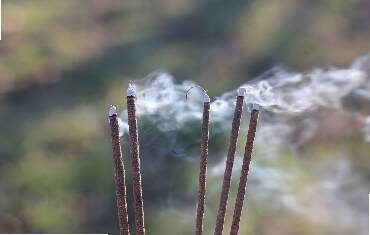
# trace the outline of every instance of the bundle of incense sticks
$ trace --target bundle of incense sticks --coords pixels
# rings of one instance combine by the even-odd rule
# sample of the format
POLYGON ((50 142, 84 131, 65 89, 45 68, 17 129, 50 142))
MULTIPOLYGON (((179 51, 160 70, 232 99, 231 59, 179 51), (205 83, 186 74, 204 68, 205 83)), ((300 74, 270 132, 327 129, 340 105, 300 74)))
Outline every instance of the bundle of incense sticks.
POLYGON ((205 203, 206 181, 207 169, 208 153, 209 131, 209 127, 210 123, 209 119, 210 105, 210 99, 209 97, 205 92, 203 100, 203 118, 202 125, 201 150, 201 154, 199 170, 199 181, 198 202, 196 220, 196 235, 201 235, 203 232, 203 223, 205 203))
POLYGON ((250 118, 249 127, 246 144, 245 146, 245 150, 241 172, 236 201, 235 200, 235 205, 232 224, 231 226, 230 235, 237 235, 239 230, 239 226, 243 205, 248 177, 249 169, 251 158, 254 140, 255 135, 256 131, 260 106, 256 104, 253 104, 250 118))
MULTIPOLYGON (((129 133, 130 156, 132 161, 133 179, 134 208, 135 224, 135 234, 141 235, 145 235, 143 200, 139 151, 138 130, 136 114, 136 100, 134 87, 130 84, 127 90, 127 102, 129 133)), ((226 213, 232 173, 241 121, 245 92, 245 88, 239 88, 233 117, 232 126, 221 193, 214 235, 222 235, 226 213)), ((125 173, 120 142, 116 106, 111 106, 109 110, 109 117, 112 135, 112 141, 114 168, 114 176, 116 187, 116 192, 120 231, 120 235, 130 235, 128 219, 126 196, 125 173)), ((199 170, 199 182, 198 201, 196 221, 196 235, 201 235, 203 232, 203 223, 205 203, 206 181, 207 170, 210 115, 210 99, 205 90, 202 88, 204 92, 201 149, 201 154, 199 170)), ((246 190, 249 168, 260 107, 259 105, 253 104, 250 118, 249 127, 242 168, 240 178, 230 234, 237 235, 239 230, 239 226, 243 205, 246 190)))
POLYGON ((116 106, 111 106, 108 113, 111 130, 112 144, 113 155, 114 171, 114 178, 116 189, 116 201, 118 210, 118 214, 120 235, 129 235, 130 233, 129 228, 127 207, 126 196, 125 171, 123 162, 122 153, 119 134, 119 128, 118 124, 116 106))
POLYGON ((242 115, 244 99, 245 94, 246 90, 245 88, 239 88, 236 103, 232 125, 231 133, 227 156, 225 169, 223 181, 219 205, 214 235, 222 235, 227 207, 229 193, 231 181, 232 172, 234 161, 236 149, 240 127, 240 123, 242 115))
POLYGON ((137 125, 136 110, 136 102, 135 91, 134 87, 130 84, 127 90, 127 104, 128 116, 129 134, 129 138, 130 152, 132 164, 133 178, 133 190, 134 206, 135 228, 135 235, 145 235, 144 216, 143 201, 142 190, 141 173, 139 152, 138 129, 137 125))

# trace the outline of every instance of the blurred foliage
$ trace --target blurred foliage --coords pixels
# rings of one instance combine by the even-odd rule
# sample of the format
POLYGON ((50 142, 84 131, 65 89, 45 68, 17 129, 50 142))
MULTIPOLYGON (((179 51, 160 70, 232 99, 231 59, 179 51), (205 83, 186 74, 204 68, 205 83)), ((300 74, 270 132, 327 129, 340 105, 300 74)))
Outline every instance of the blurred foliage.
MULTIPOLYGON (((254 1, 196 0, 128 0, 124 1, 106 0, 75 1, 13 0, 3 2, 3 37, 0 48, 0 232, 67 233, 117 233, 116 214, 112 170, 110 142, 106 113, 107 104, 116 103, 122 109, 122 93, 129 79, 141 77, 158 68, 168 69, 178 79, 192 79, 203 85, 213 94, 219 94, 277 64, 281 64, 303 70, 318 66, 347 65, 359 55, 368 52, 370 39, 370 2, 366 0, 285 0, 281 1, 267 0, 254 1)), ((197 180, 197 170, 194 166, 194 159, 187 160, 168 157, 174 153, 153 153, 149 144, 143 148, 144 189, 147 227, 149 234, 192 234, 197 180), (149 160, 151 153, 163 159, 149 160)), ((265 209, 252 207, 241 232, 251 234, 331 234, 330 230, 313 225, 296 216, 260 213, 265 209)), ((369 176, 369 160, 364 158, 369 149, 356 138, 349 143, 355 167, 369 176)), ((220 178, 209 183, 210 208, 205 224, 210 235, 213 224, 220 178)), ((334 149, 335 143, 311 143, 304 151, 316 155, 334 149)), ((179 138, 192 145, 191 150, 197 151, 197 127, 179 138)), ((214 138, 215 154, 226 148, 225 135, 214 138)), ((143 134, 143 144, 150 143, 150 138, 172 138, 155 129, 145 133, 156 133, 155 137, 143 134)), ((142 119, 141 124, 145 131, 149 128, 142 119)))

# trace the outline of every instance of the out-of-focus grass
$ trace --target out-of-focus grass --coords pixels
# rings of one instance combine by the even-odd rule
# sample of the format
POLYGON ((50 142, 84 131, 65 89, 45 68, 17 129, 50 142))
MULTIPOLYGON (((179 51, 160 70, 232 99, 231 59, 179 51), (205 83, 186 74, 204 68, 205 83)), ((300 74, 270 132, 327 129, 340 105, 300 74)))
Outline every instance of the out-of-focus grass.
MULTIPOLYGON (((301 1, 295 0, 233 1, 217 0, 197 1, 175 0, 141 1, 131 0, 127 1, 101 0, 79 1, 14 0, 3 2, 3 39, 0 43, 0 224, 0 232, 116 233, 117 229, 112 170, 109 130, 107 126, 106 109, 109 103, 116 103, 121 110, 124 106, 123 93, 129 79, 142 77, 154 70, 161 68, 167 69, 180 79, 193 79, 209 90, 211 95, 217 95, 279 63, 303 70, 317 66, 346 65, 359 55, 368 52, 370 39, 369 14, 370 4, 367 0, 351 1, 301 1)), ((150 146, 142 147, 148 234, 188 234, 192 232, 197 182, 197 160, 173 159, 171 154, 152 156, 150 146)), ((259 204, 251 204, 241 229, 241 234, 330 234, 330 230, 287 214, 282 215, 259 204)), ((347 132, 350 126, 342 127, 344 120, 339 120, 336 128, 341 130, 327 137, 325 132, 320 132, 323 139, 303 147, 303 157, 323 162, 323 157, 344 149, 352 156, 353 165, 362 174, 368 174, 368 146, 361 141, 358 133, 347 132), (338 147, 339 142, 347 147, 338 147), (333 136, 340 136, 334 142, 333 136)), ((220 177, 210 178, 208 196, 209 204, 206 220, 206 232, 211 235, 217 206, 220 177)), ((209 163, 216 164, 227 147, 227 137, 220 133, 211 140, 214 151, 209 163)), ((304 169, 299 168, 291 158, 281 153, 286 162, 277 164, 277 168, 287 167, 302 172, 296 187, 304 185, 307 179, 304 169)), ((192 153, 198 150, 196 146, 197 131, 193 129, 179 138, 192 144, 192 153)), ((143 139, 152 139, 152 132, 143 133, 143 139)), ((133 200, 129 182, 129 200, 133 200)), ((128 182, 131 176, 128 168, 128 182)))

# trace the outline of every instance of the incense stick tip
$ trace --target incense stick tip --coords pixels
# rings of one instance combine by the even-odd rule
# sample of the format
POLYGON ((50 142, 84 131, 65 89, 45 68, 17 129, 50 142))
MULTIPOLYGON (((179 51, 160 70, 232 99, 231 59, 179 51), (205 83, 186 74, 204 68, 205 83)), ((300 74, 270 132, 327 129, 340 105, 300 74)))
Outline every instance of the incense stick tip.
POLYGON ((246 92, 246 88, 242 87, 241 86, 238 90, 238 96, 245 96, 246 92))
POLYGON ((127 96, 133 96, 134 98, 135 94, 135 89, 133 85, 131 84, 130 83, 127 89, 127 96))
POLYGON ((203 102, 206 103, 210 103, 210 96, 209 98, 208 94, 204 94, 203 98, 203 102))
POLYGON ((252 103, 251 105, 251 109, 253 110, 260 111, 262 108, 262 106, 256 103, 252 103))
POLYGON ((116 106, 112 105, 109 107, 108 113, 109 117, 116 116, 117 114, 117 110, 116 106))

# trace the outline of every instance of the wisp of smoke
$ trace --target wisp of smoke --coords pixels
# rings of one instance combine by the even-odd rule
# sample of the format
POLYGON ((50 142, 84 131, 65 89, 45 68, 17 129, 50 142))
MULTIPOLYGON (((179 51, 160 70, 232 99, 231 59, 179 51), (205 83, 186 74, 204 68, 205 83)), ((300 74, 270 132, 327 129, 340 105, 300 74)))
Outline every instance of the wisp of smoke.
POLYGON ((365 120, 365 126, 364 130, 365 136, 365 140, 366 142, 370 142, 370 116, 368 116, 365 120))
MULTIPOLYGON (((326 109, 334 112, 345 111, 344 99, 348 97, 358 97, 366 102, 370 102, 370 80, 369 76, 370 55, 358 59, 347 69, 330 68, 326 69, 316 69, 310 72, 302 73, 289 72, 281 68, 274 68, 253 80, 241 85, 247 89, 246 104, 257 103, 263 107, 260 124, 257 131, 255 152, 251 168, 251 176, 249 186, 254 198, 263 201, 264 205, 270 203, 272 208, 276 207, 305 215, 315 210, 308 210, 308 206, 304 202, 310 196, 314 195, 324 201, 329 208, 333 217, 328 216, 328 223, 335 223, 340 215, 334 212, 336 206, 341 205, 343 218, 350 214, 358 216, 360 212, 346 203, 341 197, 333 201, 333 196, 342 192, 343 182, 334 174, 324 175, 319 179, 311 184, 312 190, 297 189, 294 185, 305 177, 301 172, 308 172, 302 166, 298 158, 289 158, 293 163, 286 167, 281 167, 281 152, 289 152, 289 155, 294 155, 299 147, 314 137, 317 127, 317 123, 314 116, 320 109, 326 109), (331 187, 325 189, 325 194, 319 194, 326 182, 331 182, 331 187)), ((185 100, 185 93, 188 88, 194 86, 196 82, 186 81, 177 84, 171 75, 162 71, 156 71, 146 78, 134 81, 137 93, 137 110, 139 118, 148 120, 151 126, 163 133, 170 133, 175 135, 185 132, 194 127, 193 123, 200 120, 202 116, 202 93, 194 89, 189 99, 185 100)), ((211 104, 211 122, 218 128, 211 128, 210 138, 219 133, 224 133, 227 137, 231 124, 231 119, 236 93, 236 88, 215 98, 211 104)), ((195 147, 183 142, 179 143, 178 139, 174 136, 160 147, 159 155, 165 153, 165 148, 184 149, 195 147)), ((366 117, 361 111, 352 114, 361 118, 365 140, 370 142, 370 117, 366 117)), ((210 177, 219 177, 224 171, 224 160, 220 160, 220 164, 211 164, 210 177)), ((120 127, 122 136, 127 132, 127 109, 121 115, 120 127)), ((351 171, 350 162, 344 161, 346 166, 346 180, 356 176, 355 172, 351 171)), ((238 172, 242 161, 236 160, 234 172, 238 172)), ((197 153, 185 151, 184 158, 197 153)), ((337 167, 336 163, 332 163, 332 167, 337 167)), ((345 223, 340 226, 351 226, 345 223)), ((247 131, 242 129, 242 135, 247 131)), ((199 142, 200 136, 195 138, 199 142)))

